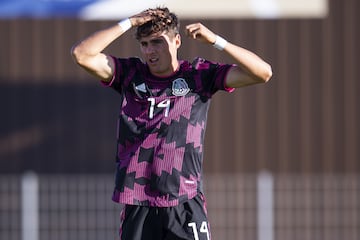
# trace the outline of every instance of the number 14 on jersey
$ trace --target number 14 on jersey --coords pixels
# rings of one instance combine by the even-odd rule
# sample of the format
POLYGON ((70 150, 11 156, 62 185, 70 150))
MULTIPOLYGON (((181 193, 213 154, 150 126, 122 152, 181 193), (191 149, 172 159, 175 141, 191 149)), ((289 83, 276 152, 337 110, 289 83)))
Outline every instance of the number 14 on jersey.
POLYGON ((170 106, 170 99, 166 99, 161 101, 162 102, 156 103, 155 98, 151 97, 147 99, 150 103, 149 112, 149 118, 152 119, 153 119, 154 115, 154 112, 156 108, 163 108, 165 110, 163 114, 164 114, 165 117, 168 117, 170 106))

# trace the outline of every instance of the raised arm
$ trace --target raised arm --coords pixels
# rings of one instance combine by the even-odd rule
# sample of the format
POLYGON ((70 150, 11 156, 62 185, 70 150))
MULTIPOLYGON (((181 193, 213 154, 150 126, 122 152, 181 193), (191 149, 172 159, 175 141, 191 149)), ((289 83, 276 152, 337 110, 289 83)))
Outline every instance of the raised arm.
POLYGON ((186 33, 189 37, 200 41, 201 42, 210 44, 214 45, 219 49, 230 55, 235 61, 236 67, 231 68, 229 72, 225 81, 227 87, 232 87, 237 88, 245 86, 259 83, 263 83, 267 82, 271 78, 272 74, 271 66, 254 53, 248 50, 227 41, 218 36, 206 27, 200 23, 195 23, 186 26, 186 33))
POLYGON ((134 26, 138 26, 152 19, 150 12, 144 11, 120 22, 104 29, 98 31, 92 34, 73 46, 71 50, 71 53, 75 62, 95 77, 99 78, 104 81, 110 81, 113 75, 114 71, 114 63, 110 56, 103 53, 103 50, 110 44, 119 37, 130 28, 134 26))

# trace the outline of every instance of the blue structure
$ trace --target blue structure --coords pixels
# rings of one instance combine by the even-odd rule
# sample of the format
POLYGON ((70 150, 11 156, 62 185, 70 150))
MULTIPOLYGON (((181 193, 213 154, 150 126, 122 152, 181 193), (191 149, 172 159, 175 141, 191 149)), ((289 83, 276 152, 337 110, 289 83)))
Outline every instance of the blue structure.
POLYGON ((100 0, 0 0, 0 18, 42 18, 65 17, 76 17, 81 10, 83 8, 100 0))

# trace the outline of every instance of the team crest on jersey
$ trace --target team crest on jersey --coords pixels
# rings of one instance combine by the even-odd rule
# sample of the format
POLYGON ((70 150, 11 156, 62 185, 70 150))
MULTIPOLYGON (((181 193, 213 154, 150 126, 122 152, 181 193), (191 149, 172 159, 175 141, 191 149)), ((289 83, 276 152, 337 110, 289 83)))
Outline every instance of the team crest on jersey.
POLYGON ((173 95, 178 96, 185 96, 189 91, 190 93, 190 88, 189 88, 187 83, 184 78, 179 78, 175 80, 174 80, 172 84, 172 91, 173 95))

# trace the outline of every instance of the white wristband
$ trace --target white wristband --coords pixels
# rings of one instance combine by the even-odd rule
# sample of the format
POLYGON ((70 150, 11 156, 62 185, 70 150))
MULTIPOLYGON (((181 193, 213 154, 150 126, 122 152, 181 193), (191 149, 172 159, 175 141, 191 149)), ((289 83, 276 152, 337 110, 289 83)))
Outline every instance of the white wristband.
POLYGON ((118 25, 122 28, 123 32, 125 32, 129 30, 132 26, 132 24, 129 18, 127 18, 123 20, 119 22, 118 21, 118 25))
POLYGON ((228 41, 221 37, 217 35, 216 38, 216 40, 214 44, 212 45, 219 50, 223 50, 228 42, 228 41))

